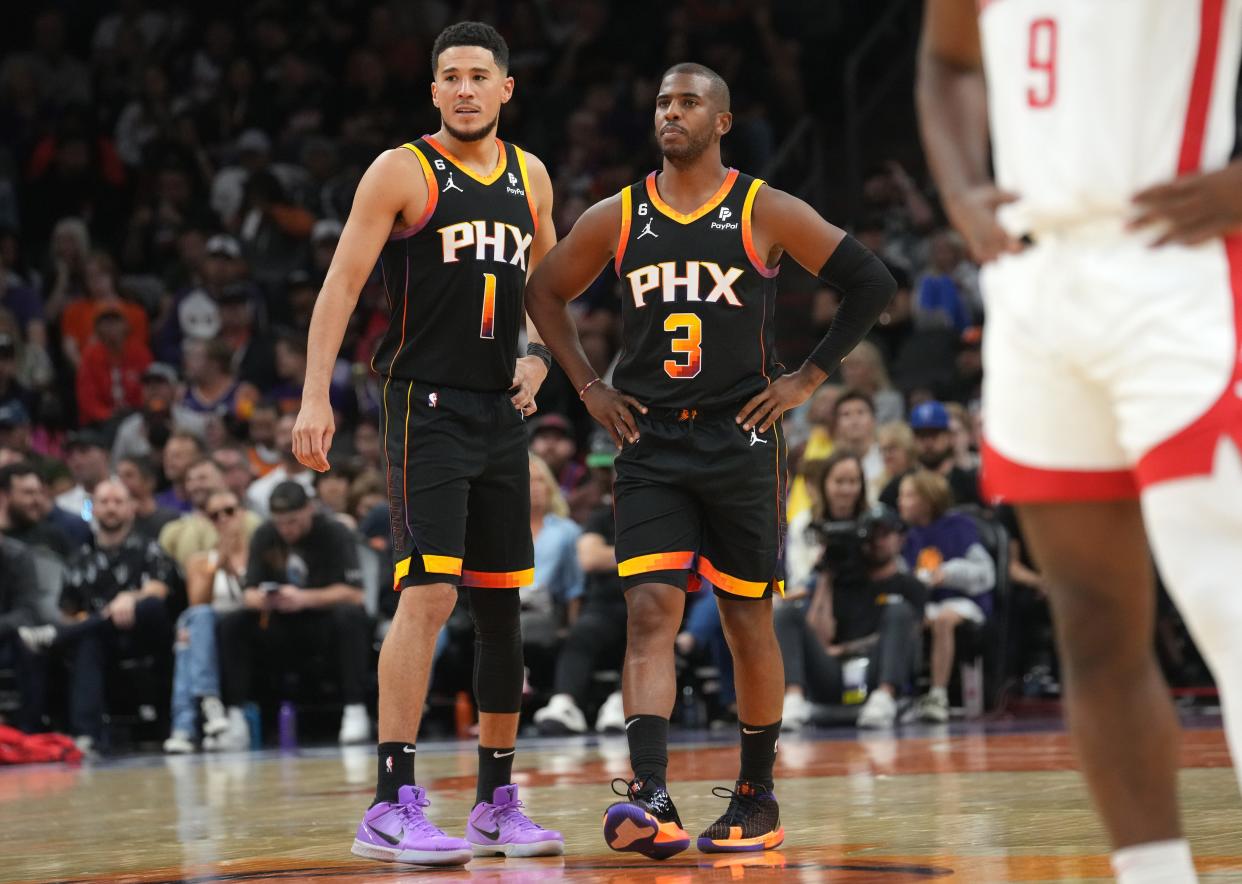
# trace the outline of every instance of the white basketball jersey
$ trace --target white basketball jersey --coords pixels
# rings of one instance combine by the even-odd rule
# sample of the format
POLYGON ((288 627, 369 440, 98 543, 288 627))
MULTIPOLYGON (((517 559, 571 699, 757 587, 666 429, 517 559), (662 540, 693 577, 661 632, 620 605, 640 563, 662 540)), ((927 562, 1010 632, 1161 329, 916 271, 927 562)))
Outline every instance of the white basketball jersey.
POLYGON ((1228 162, 1238 136, 1237 95, 1242 38, 1242 0, 982 0, 980 17, 996 178, 1000 187, 1018 193, 1022 201, 1005 209, 1001 217, 1011 232, 1022 233, 1075 224, 1103 216, 1129 215, 1131 198, 1137 191, 1189 171, 1218 169, 1228 162))

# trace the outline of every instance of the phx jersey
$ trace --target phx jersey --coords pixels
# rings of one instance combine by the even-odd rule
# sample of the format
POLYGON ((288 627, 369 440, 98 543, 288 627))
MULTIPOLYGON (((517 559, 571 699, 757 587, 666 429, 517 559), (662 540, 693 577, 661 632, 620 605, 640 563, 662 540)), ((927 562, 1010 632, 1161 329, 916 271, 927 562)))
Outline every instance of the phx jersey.
POLYGON ((731 168, 720 188, 710 200, 691 214, 680 214, 661 199, 656 187, 656 173, 622 191, 622 228, 614 266, 622 284, 623 350, 614 375, 614 385, 649 406, 713 408, 746 399, 765 387, 775 375, 773 319, 777 269, 768 269, 753 247, 750 216, 757 191, 765 183, 731 168))
POLYGON ((523 299, 529 251, 538 224, 523 151, 514 145, 497 140, 501 152, 498 166, 485 178, 462 165, 430 135, 402 146, 417 155, 428 185, 428 201, 422 216, 389 239, 381 254, 381 271, 393 318, 372 363, 375 370, 390 378, 486 392, 506 391, 512 384, 519 330, 524 316, 523 299))

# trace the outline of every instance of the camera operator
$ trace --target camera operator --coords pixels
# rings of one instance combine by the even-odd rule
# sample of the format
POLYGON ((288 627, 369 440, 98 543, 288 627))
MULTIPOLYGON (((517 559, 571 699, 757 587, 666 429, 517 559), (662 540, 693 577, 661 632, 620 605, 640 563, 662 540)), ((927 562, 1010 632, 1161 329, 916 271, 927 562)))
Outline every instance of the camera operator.
POLYGON ((840 704, 846 685, 846 667, 865 665, 869 697, 859 713, 859 727, 890 728, 896 719, 898 693, 910 680, 920 655, 920 628, 927 591, 922 583, 901 569, 900 553, 903 541, 902 524, 893 510, 877 505, 856 521, 815 523, 812 528, 822 537, 824 552, 817 567, 817 586, 808 606, 785 605, 775 613, 775 625, 785 667, 786 691, 782 720, 784 729, 797 730, 810 720, 810 701, 840 704))

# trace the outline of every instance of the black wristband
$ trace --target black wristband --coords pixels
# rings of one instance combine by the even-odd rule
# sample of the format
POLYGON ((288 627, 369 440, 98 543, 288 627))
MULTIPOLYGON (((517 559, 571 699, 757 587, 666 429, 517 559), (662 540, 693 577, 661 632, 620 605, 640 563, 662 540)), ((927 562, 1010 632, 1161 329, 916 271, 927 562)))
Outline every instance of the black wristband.
POLYGON ((853 350, 871 328, 887 306, 897 288, 896 282, 883 263, 852 236, 847 235, 839 244, 817 275, 819 279, 842 292, 844 297, 825 336, 808 357, 808 361, 816 365, 830 375, 843 358, 853 350))
POLYGON ((529 342, 526 349, 526 355, 537 357, 544 363, 546 367, 549 371, 552 363, 552 354, 549 348, 542 343, 534 342, 529 342))

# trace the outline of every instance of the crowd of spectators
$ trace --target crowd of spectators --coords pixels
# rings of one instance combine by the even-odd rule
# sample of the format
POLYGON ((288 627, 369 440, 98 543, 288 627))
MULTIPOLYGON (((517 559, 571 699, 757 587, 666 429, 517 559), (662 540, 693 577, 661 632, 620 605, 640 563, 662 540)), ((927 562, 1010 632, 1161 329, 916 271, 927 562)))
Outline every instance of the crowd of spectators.
MULTIPOLYGON (((344 743, 370 740, 375 644, 395 603, 389 586, 388 516, 378 429, 378 376, 368 366, 389 314, 378 278, 362 291, 333 377, 331 400, 337 412, 331 471, 310 473, 291 456, 293 422, 306 369, 306 326, 361 173, 378 152, 438 128, 428 97, 427 48, 451 16, 491 20, 510 40, 516 98, 504 109, 500 133, 543 157, 553 174, 558 231, 563 235, 587 206, 641 176, 657 162, 649 130, 657 76, 667 63, 693 57, 717 68, 734 86, 735 127, 726 141, 726 159, 759 173, 808 106, 803 68, 804 34, 785 3, 638 3, 644 14, 600 0, 254 3, 243 14, 214 14, 186 4, 119 0, 110 12, 74 18, 52 7, 30 13, 30 31, 0 65, 0 668, 13 672, 23 700, 12 717, 27 727, 57 726, 98 744, 121 663, 142 656, 169 676, 170 752, 249 745, 247 705, 331 689, 344 743)), ((786 598, 778 618, 789 686, 785 721, 805 724, 810 702, 840 703, 844 684, 857 698, 870 694, 863 722, 884 727, 923 678, 922 629, 930 647, 930 686, 912 716, 942 721, 960 621, 984 622, 992 611, 993 551, 982 550, 973 522, 953 508, 977 503, 981 304, 974 269, 925 188, 897 162, 872 167, 864 181, 863 212, 850 229, 888 263, 901 288, 871 336, 787 423, 792 465, 786 598), (835 581, 824 554, 835 523, 867 527, 858 588, 835 581), (853 673, 870 660, 861 695, 853 673)), ((624 602, 616 576, 611 508, 611 446, 593 433, 587 417, 560 371, 552 370, 530 425, 535 585, 521 590, 530 713, 544 731, 621 728, 620 694, 594 675, 616 671, 624 649, 624 602)), ((792 313, 779 342, 784 361, 796 364, 832 320, 839 295, 786 275, 792 313)), ((677 644, 688 669, 709 664, 718 672, 725 715, 732 701, 727 647, 709 593, 699 593, 677 644)), ((575 305, 583 346, 602 375, 618 352, 619 300, 607 273, 575 305)), ((1013 533, 1012 582, 1037 601, 1039 579, 1013 533)), ((465 649, 452 623, 440 642, 446 667, 465 649)), ((1046 641, 1023 644, 1027 658, 1011 666, 1047 665, 1046 641)))

